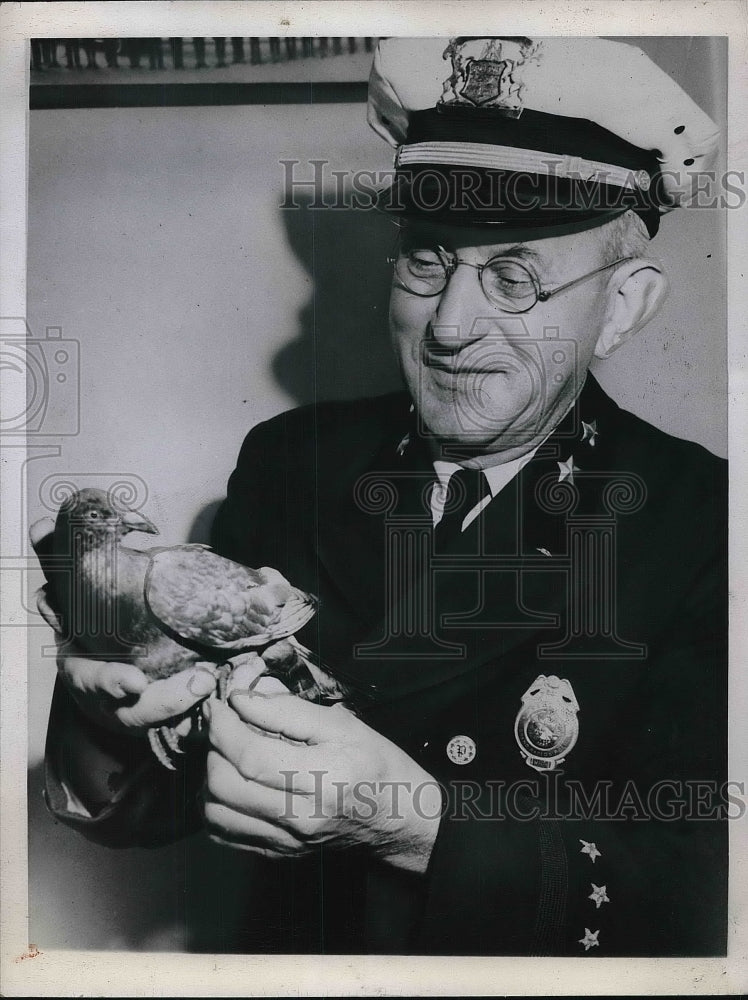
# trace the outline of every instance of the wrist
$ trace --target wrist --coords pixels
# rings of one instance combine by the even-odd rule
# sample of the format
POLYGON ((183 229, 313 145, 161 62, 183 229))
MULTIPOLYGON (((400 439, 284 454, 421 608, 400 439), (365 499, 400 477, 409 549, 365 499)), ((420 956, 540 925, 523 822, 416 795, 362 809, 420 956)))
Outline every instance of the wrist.
POLYGON ((396 837, 384 846, 380 856, 385 863, 393 867, 421 875, 426 873, 437 837, 443 810, 443 799, 439 784, 426 774, 423 780, 413 785, 403 804, 404 808, 404 815, 396 837))

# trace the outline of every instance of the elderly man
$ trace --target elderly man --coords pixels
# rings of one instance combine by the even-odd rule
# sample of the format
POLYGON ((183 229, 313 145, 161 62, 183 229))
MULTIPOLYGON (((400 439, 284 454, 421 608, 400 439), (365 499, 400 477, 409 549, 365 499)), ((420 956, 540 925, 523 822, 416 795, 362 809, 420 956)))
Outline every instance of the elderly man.
POLYGON ((587 372, 592 359, 608 357, 651 319, 667 291, 662 268, 648 250, 662 211, 687 201, 692 180, 684 166, 705 167, 716 146, 716 127, 671 80, 634 47, 593 39, 456 38, 382 41, 370 83, 369 121, 397 150, 395 183, 380 195, 380 207, 398 222, 389 325, 407 392, 292 411, 255 428, 246 439, 214 527, 215 549, 238 562, 278 567, 296 585, 320 595, 320 610, 300 636, 349 687, 349 707, 315 705, 261 686, 205 702, 210 751, 189 750, 176 777, 160 769, 136 735, 206 697, 213 683, 188 672, 148 685, 135 669, 64 656, 50 723, 48 801, 55 814, 93 839, 112 845, 159 844, 202 826, 220 844, 266 856, 251 907, 285 891, 272 948, 295 951, 300 920, 317 919, 311 947, 323 951, 560 955, 716 954, 725 951, 726 839, 722 794, 726 763, 725 464, 694 444, 671 438, 615 405, 587 372), (643 117, 627 97, 623 82, 636 77, 657 111, 643 117))

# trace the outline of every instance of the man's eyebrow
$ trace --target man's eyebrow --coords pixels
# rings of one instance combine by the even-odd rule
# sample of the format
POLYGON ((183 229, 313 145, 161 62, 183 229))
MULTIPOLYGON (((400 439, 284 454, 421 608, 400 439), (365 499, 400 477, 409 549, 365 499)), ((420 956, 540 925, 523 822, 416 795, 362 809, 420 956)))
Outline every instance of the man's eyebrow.
POLYGON ((530 247, 525 244, 517 244, 500 251, 499 256, 522 256, 530 258, 541 264, 547 264, 547 258, 541 253, 530 247))

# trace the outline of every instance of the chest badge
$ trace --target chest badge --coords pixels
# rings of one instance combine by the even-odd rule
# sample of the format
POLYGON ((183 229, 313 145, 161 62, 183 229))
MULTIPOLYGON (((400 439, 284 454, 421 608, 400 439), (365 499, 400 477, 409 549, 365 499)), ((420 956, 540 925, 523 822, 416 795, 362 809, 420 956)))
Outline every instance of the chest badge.
POLYGON ((564 760, 577 741, 579 730, 577 715, 579 706, 569 681, 555 676, 540 675, 522 696, 522 704, 515 721, 515 738, 527 765, 539 771, 552 770, 564 760))

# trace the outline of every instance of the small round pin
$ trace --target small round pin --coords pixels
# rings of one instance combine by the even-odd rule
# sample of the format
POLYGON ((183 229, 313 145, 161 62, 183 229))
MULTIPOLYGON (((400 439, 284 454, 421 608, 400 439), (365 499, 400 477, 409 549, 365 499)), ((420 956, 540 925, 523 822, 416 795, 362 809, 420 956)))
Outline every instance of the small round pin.
POLYGON ((464 765, 468 764, 475 758, 477 751, 476 743, 469 736, 459 735, 450 739, 446 748, 447 757, 454 763, 460 765, 464 765))

